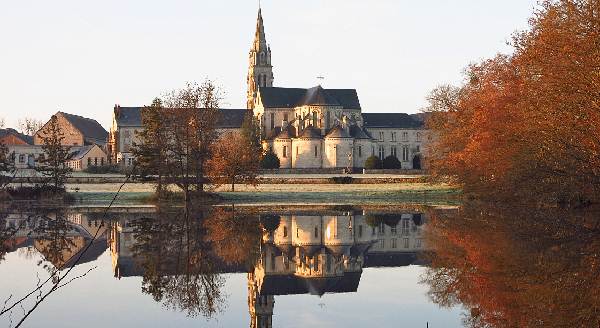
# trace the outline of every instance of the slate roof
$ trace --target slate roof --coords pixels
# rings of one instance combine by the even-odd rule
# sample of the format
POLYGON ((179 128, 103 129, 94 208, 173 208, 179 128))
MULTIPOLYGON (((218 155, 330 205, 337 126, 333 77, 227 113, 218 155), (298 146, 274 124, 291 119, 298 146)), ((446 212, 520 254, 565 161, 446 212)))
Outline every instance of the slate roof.
POLYGON ((358 126, 354 125, 353 125, 351 126, 350 127, 350 134, 353 138, 358 139, 372 139, 368 132, 367 132, 362 128, 358 126))
POLYGON ((275 138, 280 139, 290 139, 296 136, 296 134, 295 127, 288 125, 286 128, 282 129, 281 129, 279 133, 277 133, 275 138))
POLYGON ((300 136, 302 138, 319 139, 323 136, 321 136, 321 132, 320 130, 315 128, 311 125, 309 126, 303 130, 300 136))
MULTIPOLYGON (((144 107, 115 107, 115 113, 117 124, 121 127, 142 127, 142 117, 141 112, 144 107)), ((217 128, 240 128, 244 120, 247 109, 227 109, 219 109, 222 115, 217 122, 217 128)))
POLYGON ((261 87, 259 91, 262 102, 265 108, 292 108, 307 105, 332 105, 341 106, 346 109, 356 109, 360 110, 361 108, 357 93, 355 89, 325 89, 319 86, 308 89, 295 88, 261 87))
POLYGON ((142 107, 115 107, 115 116, 117 123, 120 127, 138 127, 142 125, 141 115, 141 111, 142 107))
POLYGON ((424 124, 423 121, 418 119, 417 116, 403 113, 361 113, 364 121, 364 126, 368 128, 423 128, 424 124))
POLYGON ((345 272, 343 276, 331 277, 302 277, 291 275, 266 275, 261 286, 260 295, 282 295, 305 294, 309 293, 315 295, 322 295, 326 293, 339 293, 356 292, 361 278, 361 272, 345 272))
POLYGON ((348 132, 340 126, 336 126, 330 130, 327 134, 326 137, 333 138, 352 138, 348 132))
POLYGON ((33 145, 33 137, 20 133, 14 129, 10 128, 5 128, 7 129, 0 129, 0 138, 4 137, 8 135, 13 135, 18 138, 30 145, 33 145))
POLYGON ((83 158, 94 146, 95 145, 86 145, 88 146, 77 147, 73 147, 72 150, 73 150, 71 160, 79 160, 83 158))
POLYGON ((60 112, 56 113, 60 114, 72 124, 76 128, 84 135, 84 138, 91 138, 101 140, 107 140, 108 132, 95 120, 76 115, 60 112))
POLYGON ((220 115, 217 121, 217 128, 239 128, 242 126, 245 116, 249 111, 246 109, 220 109, 220 115))

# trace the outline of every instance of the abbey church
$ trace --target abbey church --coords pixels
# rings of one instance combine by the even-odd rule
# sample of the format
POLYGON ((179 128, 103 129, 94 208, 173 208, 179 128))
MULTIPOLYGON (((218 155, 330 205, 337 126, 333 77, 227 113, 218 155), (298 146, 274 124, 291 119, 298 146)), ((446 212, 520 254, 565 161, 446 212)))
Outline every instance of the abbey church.
MULTIPOLYGON (((356 89, 326 89, 319 85, 308 89, 302 88, 276 87, 272 61, 272 52, 267 41, 262 13, 259 7, 254 39, 249 54, 249 65, 247 77, 247 100, 246 109, 221 109, 222 118, 218 124, 220 130, 235 130, 241 127, 245 113, 250 109, 260 123, 263 145, 266 149, 270 149, 279 157, 282 169, 351 169, 364 168, 367 157, 376 156, 382 159, 394 155, 402 164, 402 169, 421 169, 424 145, 428 138, 421 116, 416 114, 411 115, 403 113, 363 113, 356 89)), ((108 147, 112 161, 129 165, 134 161, 130 151, 132 144, 136 142, 136 132, 143 129, 141 118, 141 107, 125 107, 115 106, 112 125, 108 142, 108 147)))
POLYGON ((274 87, 274 79, 271 50, 266 39, 264 23, 261 10, 259 9, 254 40, 249 55, 247 106, 259 120, 266 147, 270 147, 280 159, 281 168, 363 168, 366 158, 377 155, 381 160, 390 155, 397 157, 401 161, 403 169, 421 169, 422 145, 426 138, 422 120, 419 116, 400 113, 363 113, 357 92, 353 89, 324 89, 320 85, 308 89, 300 88, 274 87))

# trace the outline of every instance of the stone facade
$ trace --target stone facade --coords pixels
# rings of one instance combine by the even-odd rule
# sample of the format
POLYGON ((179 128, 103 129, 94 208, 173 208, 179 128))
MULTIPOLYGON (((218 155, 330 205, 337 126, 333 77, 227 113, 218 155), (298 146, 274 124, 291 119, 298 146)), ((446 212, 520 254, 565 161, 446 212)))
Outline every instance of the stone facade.
MULTIPOLYGON (((108 132, 95 120, 71 114, 61 112, 57 112, 54 116, 56 116, 64 138, 61 143, 67 146, 80 146, 96 144, 103 147, 107 141, 108 132)), ((43 144, 42 136, 44 136, 48 128, 49 122, 47 122, 34 136, 34 144, 39 145, 43 144)))
POLYGON ((400 113, 389 113, 369 114, 363 113, 356 89, 325 89, 320 85, 309 89, 272 87, 273 78, 265 79, 255 72, 265 72, 267 77, 272 76, 271 51, 266 42, 262 14, 259 9, 255 39, 250 51, 250 62, 248 78, 248 106, 260 122, 264 148, 270 148, 280 159, 280 167, 286 169, 321 169, 341 168, 348 169, 363 168, 368 157, 377 155, 381 160, 389 156, 394 156, 401 161, 403 169, 422 169, 422 161, 427 132, 419 115, 411 115, 400 113), (265 59, 264 66, 257 65, 256 53, 263 53, 265 59))

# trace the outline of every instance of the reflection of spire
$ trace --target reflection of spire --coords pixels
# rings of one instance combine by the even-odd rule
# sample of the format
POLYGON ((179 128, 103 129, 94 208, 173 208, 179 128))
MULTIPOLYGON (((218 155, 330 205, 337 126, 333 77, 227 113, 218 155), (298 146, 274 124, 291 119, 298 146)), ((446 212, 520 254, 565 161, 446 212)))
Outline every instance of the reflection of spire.
POLYGON ((248 303, 250 318, 250 328, 268 328, 272 327, 272 320, 274 304, 274 295, 261 295, 255 279, 255 273, 248 273, 248 303))

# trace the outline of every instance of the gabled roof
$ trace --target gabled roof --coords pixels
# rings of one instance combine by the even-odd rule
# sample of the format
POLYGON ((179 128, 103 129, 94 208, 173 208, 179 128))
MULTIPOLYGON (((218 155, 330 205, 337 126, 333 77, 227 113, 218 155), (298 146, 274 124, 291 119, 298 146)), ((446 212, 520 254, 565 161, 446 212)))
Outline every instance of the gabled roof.
MULTIPOLYGON (((115 107, 114 115, 118 126, 123 127, 142 127, 142 116, 141 114, 143 107, 115 107)), ((220 110, 221 115, 218 119, 217 124, 217 128, 240 128, 244 120, 247 109, 226 109, 224 108, 220 110)))
POLYGON ((296 130, 293 126, 289 125, 285 128, 281 129, 281 131, 277 134, 275 138, 278 139, 290 139, 296 136, 296 130))
POLYGON ((348 132, 340 126, 336 126, 330 130, 326 135, 327 138, 352 138, 348 132))
POLYGON ((33 137, 20 133, 14 129, 10 128, 5 128, 7 129, 0 129, 0 138, 2 138, 9 135, 12 135, 18 138, 24 142, 30 145, 33 145, 33 137))
POLYGON ((414 128, 416 129, 424 127, 423 121, 420 120, 415 116, 404 113, 363 113, 362 115, 364 122, 364 126, 368 128, 414 128))
POLYGON ((346 109, 361 109, 357 93, 355 89, 325 89, 319 86, 308 89, 296 88, 262 87, 259 89, 260 97, 265 108, 292 108, 307 105, 327 105, 340 106, 346 109))
POLYGON ((308 89, 305 94, 303 98, 301 99, 300 104, 305 105, 311 105, 334 106, 340 106, 341 104, 331 95, 326 91, 319 85, 319 86, 308 89))
POLYGON ((302 138, 319 139, 323 136, 321 136, 321 132, 320 130, 315 128, 311 125, 310 125, 303 130, 300 136, 302 138))
POLYGON ((79 160, 83 158, 95 145, 86 145, 88 146, 77 147, 73 147, 71 148, 72 152, 71 151, 72 155, 71 160, 79 160))
POLYGON ((106 140, 108 133, 96 120, 91 119, 76 115, 60 112, 56 113, 62 115, 66 119, 77 129, 84 135, 84 138, 90 138, 102 140, 106 140))

